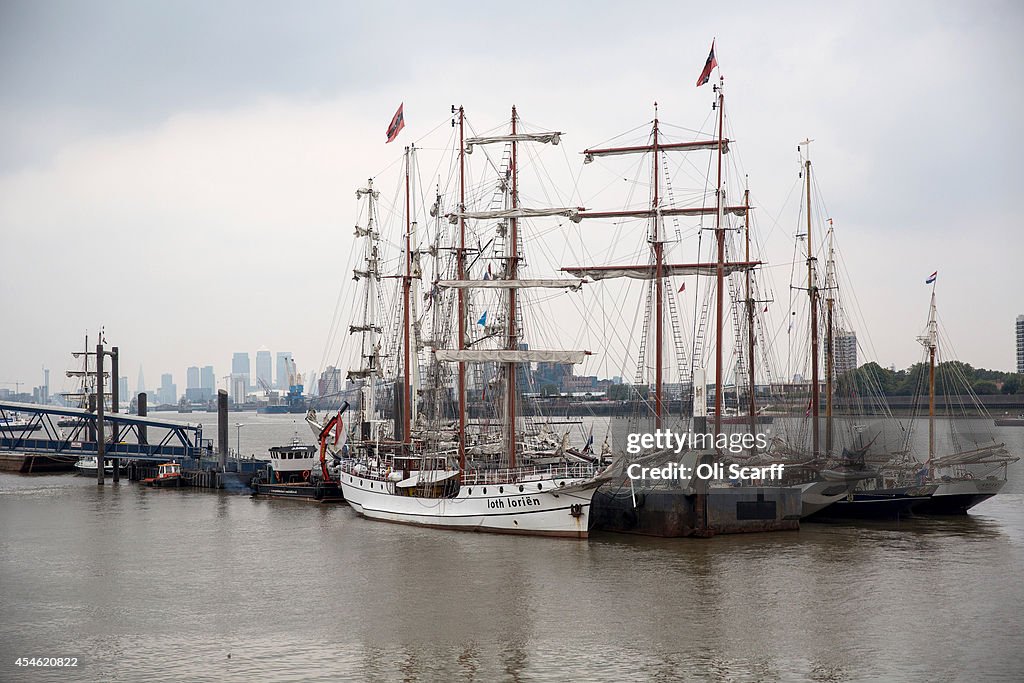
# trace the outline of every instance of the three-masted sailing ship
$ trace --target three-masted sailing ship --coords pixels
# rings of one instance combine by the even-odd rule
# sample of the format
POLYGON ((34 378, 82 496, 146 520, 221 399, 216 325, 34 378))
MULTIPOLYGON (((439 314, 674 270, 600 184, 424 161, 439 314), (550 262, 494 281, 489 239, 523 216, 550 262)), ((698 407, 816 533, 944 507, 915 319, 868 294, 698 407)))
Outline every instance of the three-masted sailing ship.
MULTIPOLYGON (((761 263, 751 257, 749 191, 743 191, 743 202, 730 202, 726 189, 724 159, 732 142, 724 133, 724 78, 714 87, 714 133, 679 141, 666 135, 656 113, 646 138, 642 143, 587 148, 584 160, 635 155, 650 161, 648 205, 580 213, 580 218, 645 223, 647 248, 641 251, 646 262, 566 267, 564 272, 590 280, 642 281, 645 290, 644 321, 640 331, 634 403, 638 409, 619 432, 652 432, 663 430, 727 438, 725 424, 746 427, 753 440, 763 419, 754 401, 757 394, 754 361, 758 296, 752 273, 761 263), (695 304, 695 334, 688 347, 677 297, 685 291, 685 284, 676 292, 668 283, 693 275, 713 284, 706 288, 703 308, 695 304), (687 196, 672 187, 672 159, 684 155, 683 169, 701 168, 689 155, 696 152, 710 153, 705 188, 687 196), (680 218, 697 220, 698 256, 700 236, 708 229, 714 237, 710 258, 704 261, 669 256, 681 240, 680 218), (729 322, 733 322, 736 395, 742 383, 747 399, 732 416, 726 415, 727 342, 729 322), (709 338, 713 340, 713 382, 707 386, 705 376, 709 338), (733 221, 741 222, 747 239, 739 250, 729 235, 738 228, 733 221), (674 361, 676 383, 668 382, 674 361), (704 219, 713 219, 713 227, 705 228, 704 219), (713 408, 708 411, 708 391, 712 396, 713 408), (638 390, 650 388, 648 396, 638 390)), ((594 522, 598 529, 663 536, 685 536, 797 528, 800 491, 768 482, 737 488, 724 481, 637 479, 622 478, 603 487, 595 497, 594 522)), ((680 451, 654 449, 638 454, 633 461, 644 466, 660 466, 675 461, 693 473, 698 465, 725 462, 731 455, 717 443, 709 448, 693 447, 680 451)))
MULTIPOLYGON (((560 132, 523 132, 514 106, 509 133, 467 137, 464 110, 457 109, 459 198, 456 209, 446 215, 455 226, 453 273, 437 265, 427 298, 435 313, 446 301, 454 304, 455 330, 435 321, 428 340, 417 307, 420 281, 424 278, 414 205, 415 148, 405 149, 403 227, 400 272, 392 276, 399 284, 398 333, 391 348, 397 358, 391 393, 393 424, 376 418, 378 387, 386 382, 381 343, 383 327, 371 311, 382 277, 374 203, 377 197, 371 185, 358 193, 369 202, 367 226, 356 231, 365 241, 366 264, 355 275, 366 282, 362 319, 349 330, 362 336, 361 366, 348 375, 363 384, 357 433, 349 442, 341 465, 340 482, 346 501, 362 516, 374 519, 452 529, 587 538, 592 494, 606 478, 599 460, 529 432, 520 409, 523 367, 533 363, 579 364, 589 351, 532 348, 524 335, 525 294, 532 289, 579 289, 583 280, 562 277, 528 278, 521 222, 549 217, 577 219, 577 207, 536 208, 521 204, 519 189, 520 145, 559 144, 560 132), (466 157, 474 147, 503 146, 496 186, 500 204, 483 208, 468 205, 466 193, 466 157), (470 222, 494 225, 489 263, 482 277, 474 277, 485 249, 469 243, 470 222), (488 323, 486 310, 479 319, 480 333, 472 329, 471 296, 484 291, 497 294, 501 311, 488 323), (450 422, 441 406, 447 364, 455 364, 456 419, 450 422), (483 401, 488 390, 499 414, 494 422, 470 422, 469 403, 483 401), (470 366, 485 369, 474 373, 475 396, 469 394, 470 366), (427 373, 420 372, 421 353, 430 359, 427 373)), ((440 263, 439 247, 435 241, 432 256, 440 263)), ((440 196, 431 213, 440 217, 440 196)))

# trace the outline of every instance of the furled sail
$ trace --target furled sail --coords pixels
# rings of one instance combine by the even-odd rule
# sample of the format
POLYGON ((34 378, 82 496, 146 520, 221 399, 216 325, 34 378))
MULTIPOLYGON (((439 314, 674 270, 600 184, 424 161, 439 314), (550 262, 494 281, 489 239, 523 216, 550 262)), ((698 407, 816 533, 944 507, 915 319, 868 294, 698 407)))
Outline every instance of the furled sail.
MULTIPOLYGON (((580 210, 575 221, 582 219, 629 217, 636 218, 652 218, 658 215, 665 217, 670 216, 689 216, 712 215, 717 213, 717 206, 712 205, 703 207, 689 207, 653 209, 620 210, 616 211, 590 211, 580 210)), ((754 207, 740 205, 736 206, 722 206, 723 213, 741 216, 754 207)))
POLYGON ((465 153, 470 154, 474 145, 478 145, 513 142, 538 142, 546 144, 558 145, 560 141, 561 132, 548 132, 535 134, 523 133, 519 133, 507 135, 470 137, 465 140, 465 153))
POLYGON ((488 211, 477 211, 457 212, 448 214, 449 221, 453 224, 457 223, 459 218, 464 218, 480 220, 495 219, 530 218, 552 216, 560 216, 567 217, 574 222, 579 222, 580 208, 567 207, 531 208, 518 207, 514 208, 488 211))
POLYGON ((584 351, 542 350, 535 349, 521 350, 485 349, 478 350, 472 349, 462 350, 438 349, 435 353, 438 361, 463 362, 492 362, 515 363, 546 362, 569 364, 580 364, 590 352, 584 351))
MULTIPOLYGON (((595 281, 616 278, 625 278, 647 280, 654 278, 656 270, 654 265, 638 265, 636 266, 587 266, 562 268, 562 270, 576 277, 585 278, 595 281)), ((661 271, 665 277, 694 275, 701 276, 716 276, 718 267, 713 263, 705 264, 664 264, 661 271)), ((758 266, 761 262, 732 262, 724 264, 723 268, 726 275, 739 271, 749 270, 758 266)))
MULTIPOLYGON (((654 149, 653 145, 641 145, 639 146, 631 146, 608 148, 598 148, 584 150, 584 163, 591 163, 595 157, 604 156, 611 156, 650 152, 654 149)), ((718 146, 718 139, 714 140, 707 140, 677 143, 664 143, 657 146, 658 151, 680 151, 715 150, 718 146)), ((723 154, 729 152, 730 139, 722 139, 723 154)))
POLYGON ((447 288, 460 289, 478 288, 483 289, 504 289, 545 288, 579 290, 586 281, 579 279, 490 279, 488 280, 444 280, 436 282, 438 286, 447 288))

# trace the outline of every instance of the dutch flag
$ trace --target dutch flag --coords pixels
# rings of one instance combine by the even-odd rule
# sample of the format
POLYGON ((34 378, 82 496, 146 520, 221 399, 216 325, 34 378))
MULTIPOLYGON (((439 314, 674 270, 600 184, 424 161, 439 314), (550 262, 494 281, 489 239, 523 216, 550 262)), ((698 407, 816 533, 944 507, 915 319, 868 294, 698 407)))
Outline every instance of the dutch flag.
POLYGON ((926 284, 932 284, 936 282, 937 278, 937 271, 934 271, 926 280, 926 284))

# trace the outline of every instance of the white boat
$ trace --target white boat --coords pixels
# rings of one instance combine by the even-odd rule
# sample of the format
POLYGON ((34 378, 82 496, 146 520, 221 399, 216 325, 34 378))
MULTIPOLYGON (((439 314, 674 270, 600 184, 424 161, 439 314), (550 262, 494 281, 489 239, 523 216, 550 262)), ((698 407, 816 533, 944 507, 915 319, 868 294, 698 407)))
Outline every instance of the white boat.
POLYGON ((444 226, 439 195, 430 215, 436 220, 435 267, 428 299, 433 305, 430 341, 423 339, 427 327, 416 311, 423 250, 417 239, 410 178, 416 178, 414 149, 406 148, 402 269, 393 279, 399 284, 396 347, 382 354, 381 343, 389 343, 373 310, 378 302, 380 252, 375 205, 378 195, 371 184, 357 192, 357 198, 367 198, 366 227, 356 227, 356 236, 365 239, 365 266, 354 273, 363 286, 362 316, 349 330, 362 335, 360 366, 348 372, 349 379, 362 381, 357 433, 344 450, 340 481, 345 498, 355 511, 370 519, 449 529, 587 538, 592 494, 603 481, 595 460, 558 443, 541 443, 530 438, 529 418, 518 414, 521 369, 533 362, 580 363, 588 352, 534 349, 525 345, 522 321, 529 289, 580 289, 580 278, 527 279, 520 270, 525 262, 519 220, 575 215, 577 209, 520 207, 518 194, 517 147, 525 143, 558 144, 559 133, 526 133, 517 130, 519 120, 513 107, 510 135, 464 138, 464 113, 458 110, 460 180, 471 147, 498 144, 506 149, 493 203, 475 207, 488 210, 468 210, 463 181, 456 211, 446 217, 460 228, 452 246, 438 244, 444 226), (375 396, 385 358, 397 358, 392 397, 393 423, 377 420, 375 396), (469 273, 467 231, 473 221, 495 231, 486 251, 473 259, 488 264, 475 278, 469 273), (492 432, 468 425, 468 400, 484 402, 485 391, 496 415, 492 432), (476 327, 469 325, 469 295, 478 290, 494 297, 490 324, 485 310, 476 327), (450 425, 441 407, 451 376, 457 375, 458 424, 450 425), (489 379, 476 381, 482 396, 470 398, 467 391, 467 366, 485 367, 489 379), (446 251, 457 253, 456 264, 436 265, 446 251), (440 315, 443 300, 454 314, 440 315), (427 380, 421 385, 421 364, 427 367, 427 380))
POLYGON ((295 436, 289 446, 270 447, 269 452, 272 471, 271 478, 271 483, 299 483, 309 480, 314 469, 320 465, 315 446, 304 444, 295 436))
POLYGON ((596 478, 589 464, 551 468, 521 468, 463 475, 458 469, 418 469, 424 462, 420 457, 390 459, 390 464, 409 469, 373 468, 350 461, 343 466, 341 480, 345 500, 361 515, 373 519, 439 528, 586 539, 588 535, 589 509, 594 491, 606 479, 596 478))
MULTIPOLYGON (((82 475, 93 476, 97 476, 97 456, 83 456, 78 459, 74 465, 78 473, 82 475)), ((112 474, 114 470, 113 459, 109 458, 104 458, 104 472, 112 474)), ((120 459, 120 469, 123 473, 127 467, 126 459, 120 459)))

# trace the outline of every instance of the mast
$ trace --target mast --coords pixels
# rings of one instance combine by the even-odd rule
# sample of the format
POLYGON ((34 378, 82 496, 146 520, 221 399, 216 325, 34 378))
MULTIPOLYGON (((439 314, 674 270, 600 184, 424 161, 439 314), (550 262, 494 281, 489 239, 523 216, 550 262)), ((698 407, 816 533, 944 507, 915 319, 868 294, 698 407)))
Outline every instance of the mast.
MULTIPOLYGON (((459 280, 466 280, 465 263, 465 219, 463 215, 466 209, 465 202, 465 156, 464 133, 464 110, 461 105, 458 110, 459 144, 459 247, 457 251, 457 276, 459 280)), ((458 361, 458 390, 459 424, 458 454, 460 471, 466 471, 465 449, 467 420, 466 401, 466 373, 465 362, 458 361)), ((457 295, 458 303, 458 350, 466 350, 466 292, 460 288, 457 295)))
MULTIPOLYGON (((752 288, 752 273, 748 270, 745 274, 745 292, 747 315, 747 344, 748 366, 748 396, 749 432, 752 436, 756 431, 757 418, 755 400, 756 387, 755 380, 754 353, 754 303, 752 288)), ((749 201, 749 187, 744 191, 744 205, 748 207, 744 220, 745 226, 745 261, 750 261, 750 224, 749 201)), ((751 455, 756 454, 756 445, 751 445, 751 455)), ((737 392, 739 384, 737 380, 737 392)))
POLYGON ((723 130, 724 78, 720 77, 720 82, 718 86, 718 138, 716 194, 716 223, 715 228, 717 247, 716 280, 716 372, 715 413, 714 434, 721 434, 721 425, 723 401, 723 342, 722 338, 724 311, 724 292, 725 236, 723 222, 722 160, 723 148, 723 130))
POLYGON ((935 365, 937 345, 937 325, 935 295, 935 286, 933 282, 930 306, 927 336, 922 340, 928 349, 929 355, 929 427, 928 466, 929 478, 934 480, 935 472, 934 464, 935 446, 935 365))
MULTIPOLYGON (((511 362, 506 365, 507 391, 506 406, 508 467, 513 469, 516 465, 516 387, 517 380, 516 363, 511 362)), ((513 216, 510 220, 510 240, 509 257, 506 273, 507 279, 518 280, 518 219, 513 216)), ((517 290, 511 287, 508 291, 508 308, 507 312, 508 330, 507 348, 511 351, 517 350, 516 306, 517 290)), ((518 208, 517 146, 517 141, 513 139, 511 145, 510 171, 511 177, 511 207, 513 211, 518 208)), ((511 131, 513 137, 517 134, 517 115, 516 108, 513 104, 512 110, 511 131)))
POLYGON ((457 212, 448 215, 450 222, 459 222, 458 277, 457 281, 440 281, 437 286, 458 288, 459 327, 460 337, 457 349, 434 349, 437 360, 459 363, 460 425, 460 465, 465 467, 466 405, 465 362, 496 363, 505 369, 504 414, 507 424, 503 425, 502 440, 510 468, 516 465, 517 363, 544 362, 580 363, 589 352, 579 351, 518 350, 520 334, 517 306, 517 289, 528 287, 578 288, 582 283, 578 281, 519 280, 518 219, 548 216, 562 216, 578 222, 579 207, 520 207, 518 191, 518 143, 533 142, 558 145, 562 132, 519 133, 517 108, 512 108, 511 134, 464 138, 464 111, 459 107, 460 154, 459 159, 460 187, 460 205, 457 212), (508 144, 510 151, 508 174, 501 182, 506 204, 499 210, 467 211, 465 203, 465 155, 471 152, 473 145, 508 144), (467 281, 465 257, 466 247, 465 218, 476 220, 506 220, 511 243, 505 246, 503 273, 495 280, 467 281), (466 288, 507 289, 505 316, 507 328, 498 349, 471 349, 466 337, 466 288))
POLYGON ((806 240, 807 244, 808 289, 810 301, 811 382, 812 454, 815 459, 819 451, 819 381, 818 368, 819 364, 818 315, 817 309, 818 295, 815 285, 814 265, 815 261, 812 240, 811 197, 811 162, 809 156, 809 149, 810 139, 806 139, 803 143, 806 147, 807 155, 805 161, 807 228, 806 240))
POLYGON ((356 225, 355 236, 365 238, 364 258, 365 262, 365 270, 355 270, 354 275, 357 280, 365 277, 367 281, 364 300, 361 324, 350 326, 349 333, 361 333, 361 363, 357 370, 348 372, 348 379, 362 379, 359 422, 360 438, 364 440, 373 440, 372 423, 376 415, 376 378, 379 373, 379 350, 378 336, 380 329, 376 321, 376 288, 379 277, 379 268, 376 223, 375 215, 376 203, 379 193, 373 187, 373 178, 367 180, 367 186, 356 190, 357 200, 367 196, 367 222, 365 230, 356 225))
POLYGON ((663 319, 664 287, 663 246, 659 232, 660 214, 659 153, 657 103, 655 103, 655 115, 652 134, 652 171, 653 175, 652 222, 652 243, 655 259, 655 288, 656 304, 655 327, 656 370, 655 375, 655 429, 661 429, 664 408, 663 385, 663 319))
POLYGON ((826 455, 831 455, 833 447, 833 396, 834 388, 833 384, 834 368, 834 322, 833 318, 835 281, 833 235, 832 221, 830 218, 828 235, 829 241, 828 258, 826 272, 826 350, 826 420, 825 449, 826 455))
POLYGON ((403 368, 403 443, 411 445, 411 342, 410 338, 411 312, 410 294, 412 275, 412 253, 410 203, 410 147, 405 147, 405 274, 403 280, 403 353, 404 357, 403 368))

